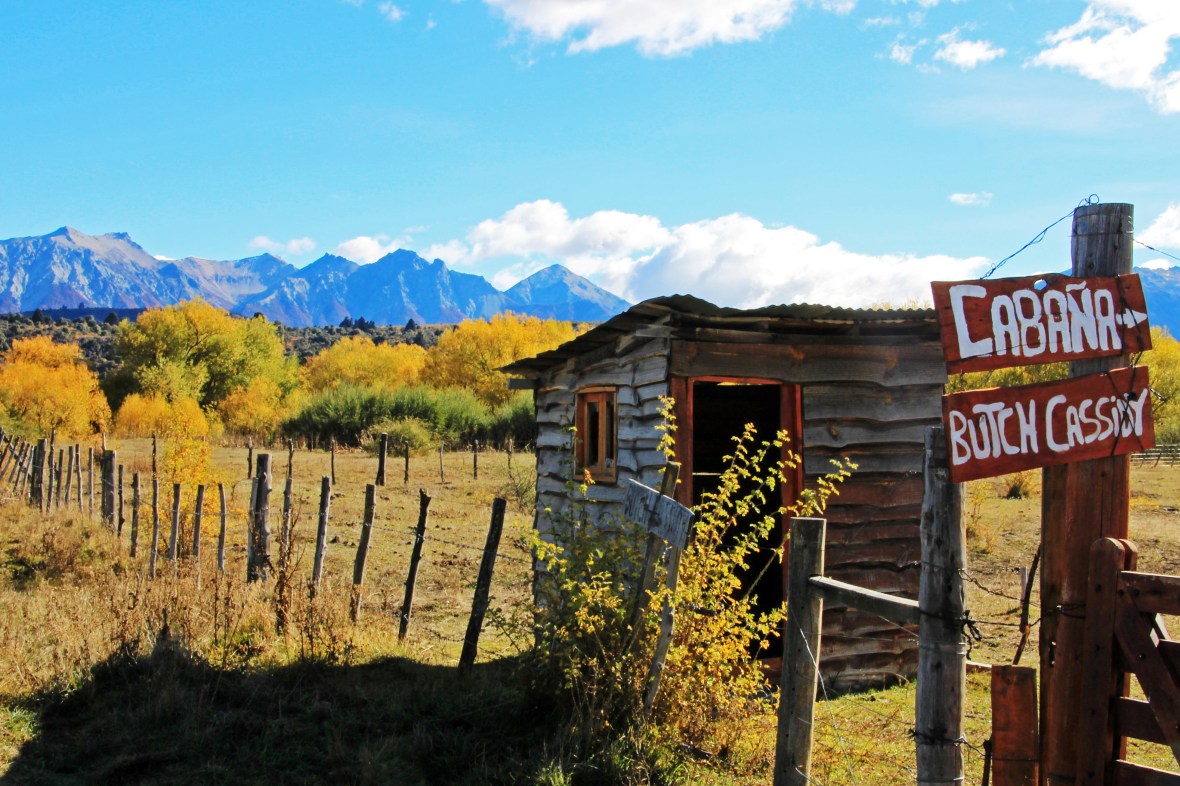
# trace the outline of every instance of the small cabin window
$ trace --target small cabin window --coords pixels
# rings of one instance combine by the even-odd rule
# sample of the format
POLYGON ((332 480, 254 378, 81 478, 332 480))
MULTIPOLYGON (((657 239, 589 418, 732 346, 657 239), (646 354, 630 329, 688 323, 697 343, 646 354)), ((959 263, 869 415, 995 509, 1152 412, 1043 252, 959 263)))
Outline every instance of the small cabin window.
POLYGON ((617 443, 616 388, 589 388, 579 391, 577 398, 576 439, 576 457, 579 470, 587 472, 594 481, 612 483, 617 480, 617 443))

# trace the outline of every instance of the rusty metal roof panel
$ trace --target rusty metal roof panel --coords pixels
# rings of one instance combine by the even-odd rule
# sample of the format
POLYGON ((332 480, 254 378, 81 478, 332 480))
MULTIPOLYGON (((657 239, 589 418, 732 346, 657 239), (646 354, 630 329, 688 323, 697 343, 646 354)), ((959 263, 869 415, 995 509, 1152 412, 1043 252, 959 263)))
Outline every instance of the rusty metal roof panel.
POLYGON ((862 309, 810 304, 787 304, 748 309, 721 307, 691 295, 671 295, 646 300, 613 317, 563 345, 533 357, 517 361, 502 368, 505 373, 528 377, 536 376, 572 358, 603 346, 640 329, 662 324, 684 332, 699 327, 723 327, 734 330, 778 330, 784 332, 810 328, 880 328, 912 326, 918 328, 938 327, 934 309, 862 309))

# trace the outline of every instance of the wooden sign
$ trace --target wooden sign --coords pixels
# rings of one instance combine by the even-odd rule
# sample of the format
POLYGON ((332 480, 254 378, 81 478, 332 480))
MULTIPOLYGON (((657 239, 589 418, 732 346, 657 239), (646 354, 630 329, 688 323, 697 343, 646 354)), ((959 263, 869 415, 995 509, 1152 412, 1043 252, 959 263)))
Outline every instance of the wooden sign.
POLYGON ((932 282, 933 300, 938 313, 948 372, 957 373, 1132 353, 1151 348, 1146 304, 1138 274, 1082 278, 1054 275, 960 282, 932 282))
POLYGON ((1142 451, 1154 447, 1154 432, 1147 367, 1138 366, 1058 381, 1018 387, 975 390, 943 396, 943 421, 947 436, 951 481, 960 482, 1046 466, 1142 451))
POLYGON ((629 520, 645 524, 649 532, 682 550, 688 545, 694 514, 692 510, 680 504, 670 497, 662 496, 659 491, 630 479, 625 502, 624 515, 629 520))

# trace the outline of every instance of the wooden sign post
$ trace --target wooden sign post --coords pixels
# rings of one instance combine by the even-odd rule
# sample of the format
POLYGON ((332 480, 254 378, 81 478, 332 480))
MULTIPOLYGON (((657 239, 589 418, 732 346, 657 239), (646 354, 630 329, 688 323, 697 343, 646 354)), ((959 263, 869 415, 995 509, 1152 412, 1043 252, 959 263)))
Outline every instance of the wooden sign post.
POLYGON ((1133 206, 1126 204, 1086 204, 1074 210, 1071 244, 1072 277, 1048 276, 931 285, 942 326, 948 369, 957 372, 1070 360, 1070 380, 1003 390, 976 391, 944 397, 944 418, 954 481, 1043 466, 1040 659, 1041 695, 1041 779, 1048 786, 1075 785, 1080 767, 1075 726, 1081 717, 1083 695, 1092 687, 1085 684, 1083 633, 1086 629, 1090 547, 1099 538, 1125 539, 1128 533, 1129 453, 1155 444, 1146 369, 1127 367, 1131 353, 1151 348, 1146 308, 1138 278, 1132 274, 1133 206))

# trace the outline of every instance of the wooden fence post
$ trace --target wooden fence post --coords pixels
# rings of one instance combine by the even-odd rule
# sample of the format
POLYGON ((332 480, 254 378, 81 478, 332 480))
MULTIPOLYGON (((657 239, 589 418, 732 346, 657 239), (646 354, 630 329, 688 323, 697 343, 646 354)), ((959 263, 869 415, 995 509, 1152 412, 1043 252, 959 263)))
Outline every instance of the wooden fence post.
POLYGON ((293 459, 295 448, 293 439, 288 436, 287 443, 288 452, 287 473, 287 478, 291 478, 293 474, 293 459))
POLYGON ((667 593, 661 612, 659 624, 659 633, 649 672, 643 703, 643 711, 645 715, 650 713, 658 694, 668 651, 672 642, 675 622, 675 594, 677 590, 682 549, 671 543, 667 545, 668 556, 666 568, 666 585, 667 593))
POLYGON ((225 543, 227 520, 227 511, 225 491, 223 483, 218 483, 218 488, 220 507, 220 523, 218 539, 217 562, 218 574, 224 573, 225 565, 225 543))
POLYGON ((386 483, 386 463, 388 444, 388 433, 381 433, 379 437, 378 456, 378 464, 375 484, 383 487, 386 483))
POLYGON ((311 583, 309 589, 310 597, 314 599, 318 592, 321 581, 327 541, 327 527, 329 522, 330 502, 332 484, 329 476, 323 476, 321 483, 321 491, 317 529, 316 543, 311 583))
POLYGON ((376 489, 375 484, 367 484, 364 507, 364 514, 357 553, 355 559, 351 602, 350 607, 350 617, 353 623, 358 622, 361 603, 361 592, 375 513, 375 499, 376 489))
POLYGON ((441 441, 440 442, 438 450, 439 462, 439 473, 440 483, 445 483, 444 464, 444 447, 441 441))
POLYGON ((404 474, 403 483, 408 484, 410 477, 410 446, 408 441, 403 441, 404 467, 404 474))
POLYGON ((129 554, 132 558, 137 557, 139 526, 140 492, 140 477, 138 472, 132 473, 132 504, 129 554))
MULTIPOLYGON (((1128 534, 1130 482, 1129 456, 1125 455, 1048 467, 1043 469, 1041 607, 1044 612, 1040 628, 1041 778, 1051 786, 1073 786, 1077 778, 1079 753, 1076 728, 1082 698, 1091 688, 1087 685, 1083 663, 1090 546, 1098 538, 1126 539, 1128 534)), ((1133 205, 1111 203, 1079 206, 1074 212, 1071 240, 1072 275, 1080 277, 1118 275, 1132 272, 1133 205)), ((1130 358, 1126 355, 1071 362, 1070 376, 1090 374, 1128 365, 1130 358)))
POLYGON ((417 574, 422 554, 428 515, 428 511, 431 500, 424 490, 420 488, 420 510, 411 555, 408 575, 405 586, 405 593, 401 610, 398 637, 399 643, 405 639, 410 621, 417 574))
POLYGON ((777 733, 774 786, 803 786, 810 782, 814 711, 818 680, 823 602, 821 594, 810 591, 809 578, 823 575, 826 520, 818 518, 793 518, 791 522, 788 556, 787 614, 784 623, 782 671, 777 733))
POLYGON ((159 544, 159 484, 159 479, 153 474, 152 481, 152 527, 151 548, 149 558, 149 578, 154 579, 156 575, 156 567, 159 544))
POLYGON ((199 571, 200 547, 200 540, 205 490, 204 484, 198 484, 196 492, 195 507, 194 511, 193 524, 192 557, 199 571))
POLYGON ((101 456, 101 522, 112 532, 116 531, 115 510, 115 503, 116 499, 115 490, 117 459, 116 450, 106 450, 101 456))
POLYGON ((58 449, 58 459, 54 469, 55 478, 54 505, 55 509, 60 509, 62 506, 61 497, 62 493, 65 449, 58 449))
POLYGON ((93 519, 94 505, 94 447, 88 447, 87 483, 88 503, 87 511, 89 519, 93 519))
MULTIPOLYGON (((636 596, 632 603, 627 625, 630 632, 631 646, 635 646, 640 639, 642 615, 650 600, 649 593, 654 577, 655 565, 666 544, 658 535, 648 532, 645 556, 636 590, 636 596)), ((678 462, 668 462, 664 468, 659 491, 660 496, 669 497, 673 496, 681 467, 678 462)), ((645 527, 648 522, 641 522, 645 527)))
MULTIPOLYGON (((121 537, 125 521, 124 516, 124 466, 119 463, 117 473, 117 512, 116 521, 117 523, 116 534, 121 537)), ((67 498, 67 508, 68 506, 68 496, 67 498)))
POLYGON ((248 480, 253 478, 253 468, 254 464, 253 449, 253 442, 252 438, 248 438, 247 443, 247 457, 246 461, 247 465, 247 473, 246 477, 248 480))
POLYGON ((250 542, 251 546, 248 562, 247 581, 252 582, 267 579, 270 566, 269 496, 272 489, 271 462, 271 454, 261 453, 257 457, 250 521, 250 542))
POLYGON ((478 462, 479 440, 473 440, 472 445, 473 467, 473 479, 478 480, 478 462))
POLYGON ((33 452, 31 464, 31 472, 29 484, 29 503, 39 509, 43 509, 44 501, 44 494, 43 489, 45 470, 45 459, 48 442, 46 438, 41 438, 37 442, 33 452))
POLYGON ((282 552, 284 561, 289 560, 292 537, 292 515, 293 479, 289 474, 285 481, 282 512, 281 529, 282 552))
POLYGON ((172 492, 172 504, 171 525, 168 557, 170 562, 176 563, 178 553, 178 547, 180 520, 181 492, 181 484, 174 482, 172 492))
POLYGON ((333 485, 336 483, 336 440, 334 436, 330 438, 330 473, 331 481, 333 485))
POLYGON ((961 786, 964 775, 962 706, 965 691, 967 648, 964 640, 965 592, 962 575, 966 567, 965 532, 961 514, 962 485, 950 482, 946 443, 942 427, 927 428, 925 442, 925 482, 921 523, 922 568, 919 591, 919 606, 922 614, 919 626, 919 659, 916 683, 916 738, 918 782, 935 786, 961 786))
POLYGON ((75 479, 76 493, 78 505, 78 512, 82 514, 84 507, 82 485, 81 458, 81 445, 75 445, 75 479))
POLYGON ((506 499, 496 497, 493 502, 491 521, 475 590, 471 615, 464 640, 459 663, 460 673, 466 673, 474 665, 477 654, 478 642, 489 601, 489 595, 496 557, 502 532, 506 506, 506 499))
POLYGON ((74 446, 67 447, 65 476, 63 494, 65 507, 68 511, 71 495, 71 489, 74 470, 74 466, 76 459, 74 446))
POLYGON ((52 510, 54 495, 54 454, 53 441, 51 437, 47 452, 46 461, 45 476, 43 488, 44 504, 44 510, 47 515, 52 510))

